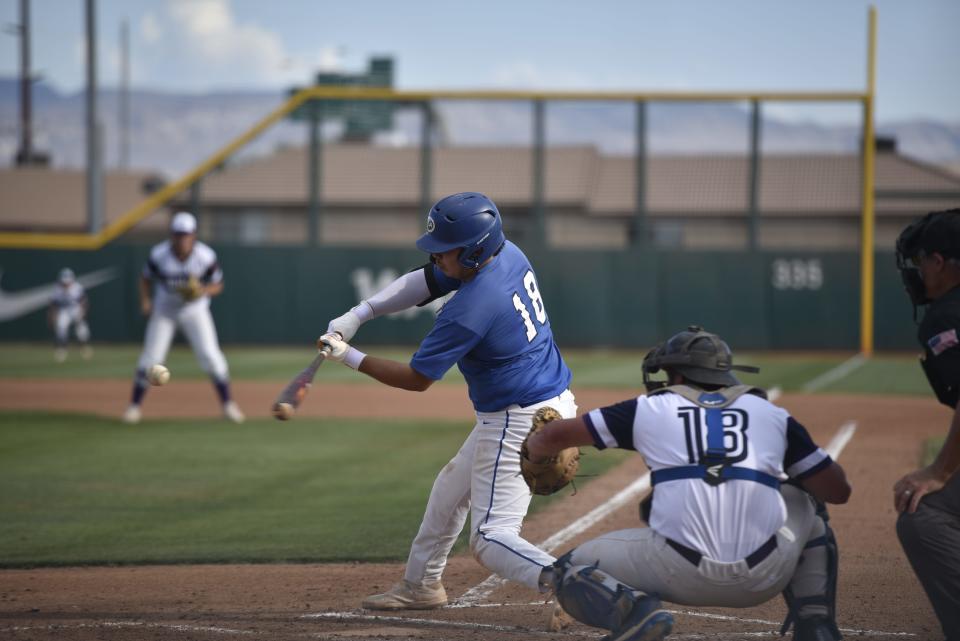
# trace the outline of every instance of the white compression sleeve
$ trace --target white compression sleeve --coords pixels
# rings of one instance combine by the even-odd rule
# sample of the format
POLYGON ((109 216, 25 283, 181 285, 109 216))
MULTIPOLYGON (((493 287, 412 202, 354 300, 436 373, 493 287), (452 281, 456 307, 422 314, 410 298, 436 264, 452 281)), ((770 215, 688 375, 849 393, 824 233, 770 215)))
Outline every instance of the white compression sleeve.
POLYGON ((365 300, 373 312, 373 317, 378 317, 388 314, 405 310, 431 297, 425 274, 423 269, 417 269, 398 278, 377 293, 365 300))

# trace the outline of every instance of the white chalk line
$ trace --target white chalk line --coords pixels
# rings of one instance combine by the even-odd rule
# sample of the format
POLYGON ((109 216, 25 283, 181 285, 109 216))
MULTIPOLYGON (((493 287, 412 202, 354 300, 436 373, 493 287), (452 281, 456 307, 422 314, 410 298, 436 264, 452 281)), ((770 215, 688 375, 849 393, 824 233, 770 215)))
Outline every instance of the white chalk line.
POLYGON ((838 381, 844 378, 862 366, 867 361, 867 357, 861 353, 859 353, 835 367, 809 381, 802 386, 802 390, 806 392, 816 391, 830 384, 838 381))
POLYGON ((857 421, 851 420, 842 424, 838 431, 831 440, 824 450, 830 455, 832 459, 837 460, 843 450, 852 438, 857 428, 857 421))
POLYGON ((454 621, 414 617, 374 615, 351 612, 329 612, 303 615, 299 618, 314 619, 330 619, 342 621, 352 621, 386 623, 399 623, 414 624, 429 627, 443 627, 459 629, 482 630, 551 636, 558 634, 569 635, 575 635, 570 632, 562 632, 558 633, 545 630, 538 630, 520 626, 454 621))
MULTIPOLYGON (((600 637, 604 634, 590 630, 580 630, 553 632, 520 626, 442 620, 419 617, 409 617, 366 614, 351 611, 308 614, 299 618, 312 619, 365 622, 376 623, 393 623, 419 625, 427 627, 443 627, 468 630, 518 633, 542 636, 552 636, 556 635, 581 637, 585 636, 600 637)), ((670 639, 706 639, 774 636, 779 637, 780 622, 757 619, 752 619, 682 610, 667 610, 672 614, 711 619, 773 626, 772 630, 758 631, 738 631, 734 632, 671 634, 670 639)), ((916 637, 915 633, 895 632, 848 628, 839 628, 844 633, 872 637, 916 637)), ((501 603, 462 607, 508 607, 541 605, 541 601, 530 603, 501 603)))
POLYGON ((226 628, 215 626, 202 626, 183 624, 172 624, 129 621, 102 621, 104 622, 68 624, 50 624, 43 626, 16 626, 5 628, 0 628, 0 632, 15 632, 41 630, 56 630, 98 628, 152 628, 167 629, 180 632, 206 632, 222 634, 248 635, 257 633, 250 630, 242 630, 226 628))

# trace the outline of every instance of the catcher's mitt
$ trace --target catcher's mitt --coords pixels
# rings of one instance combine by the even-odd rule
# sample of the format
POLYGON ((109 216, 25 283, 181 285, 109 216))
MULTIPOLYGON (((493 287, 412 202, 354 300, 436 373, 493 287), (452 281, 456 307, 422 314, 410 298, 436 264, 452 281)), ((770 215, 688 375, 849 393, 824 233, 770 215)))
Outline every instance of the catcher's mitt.
POLYGON ((547 459, 536 461, 530 459, 527 444, 527 440, 534 434, 543 428, 548 422, 562 418, 559 412, 551 407, 543 407, 538 409, 534 416, 531 429, 521 447, 521 471, 525 481, 535 495, 549 495, 558 491, 570 483, 579 469, 580 450, 575 447, 567 448, 547 459))
POLYGON ((198 278, 191 274, 187 283, 177 289, 177 290, 185 301, 189 302, 201 297, 204 293, 204 289, 198 278))

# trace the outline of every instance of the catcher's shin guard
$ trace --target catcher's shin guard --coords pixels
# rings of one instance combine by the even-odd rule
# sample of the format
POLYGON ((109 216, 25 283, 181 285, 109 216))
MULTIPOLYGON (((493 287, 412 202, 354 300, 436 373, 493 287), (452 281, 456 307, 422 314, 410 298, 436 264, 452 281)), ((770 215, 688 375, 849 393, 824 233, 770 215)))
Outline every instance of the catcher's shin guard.
POLYGON ((783 592, 783 596, 788 608, 788 613, 780 631, 781 637, 794 625, 794 641, 838 641, 843 638, 836 624, 836 600, 839 560, 839 552, 834 534, 828 523, 829 517, 825 504, 817 501, 817 517, 821 520, 824 532, 806 543, 803 554, 791 582, 783 592), (816 572, 825 570, 826 578, 825 590, 820 594, 797 595, 794 589, 794 582, 799 574, 805 570, 816 572), (804 563, 815 563, 814 557, 821 556, 825 568, 802 568, 804 563), (801 624, 802 619, 815 620, 816 625, 808 626, 801 624), (804 610, 815 610, 810 617, 804 610))
POLYGON ((662 609, 659 598, 631 588, 600 570, 595 566, 570 566, 570 553, 558 559, 554 566, 554 585, 557 601, 570 616, 585 624, 612 631, 606 639, 620 641, 647 640, 652 641, 661 639, 672 629, 673 617, 662 609))

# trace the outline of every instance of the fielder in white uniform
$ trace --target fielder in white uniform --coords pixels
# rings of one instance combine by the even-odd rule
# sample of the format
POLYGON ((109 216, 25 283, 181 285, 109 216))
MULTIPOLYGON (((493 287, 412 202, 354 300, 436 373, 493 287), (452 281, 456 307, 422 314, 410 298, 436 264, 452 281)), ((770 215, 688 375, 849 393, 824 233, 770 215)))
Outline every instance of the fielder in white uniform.
POLYGON ((90 339, 89 324, 85 321, 88 304, 85 288, 76 280, 73 270, 64 267, 59 273, 58 286, 52 297, 48 313, 48 321, 54 330, 55 338, 54 358, 58 362, 66 361, 70 328, 73 327, 76 337, 82 347, 81 356, 86 359, 92 358, 93 350, 89 343, 90 339))
POLYGON ((164 363, 177 327, 187 338, 202 369, 210 376, 222 405, 224 417, 236 423, 243 423, 244 415, 230 394, 228 365, 218 343, 217 332, 209 309, 210 299, 224 291, 223 275, 213 249, 196 239, 196 218, 188 212, 179 212, 172 219, 170 228, 171 238, 153 247, 140 279, 140 301, 142 314, 149 316, 143 350, 139 359, 134 381, 131 402, 122 417, 126 423, 138 423, 141 418, 141 405, 148 386, 146 374, 152 365, 164 363), (194 293, 189 292, 191 277, 197 283, 194 293))
POLYGON ((834 619, 838 551, 821 502, 845 503, 851 493, 842 468, 814 444, 805 428, 785 411, 769 402, 761 390, 740 384, 730 370, 757 371, 733 364, 728 346, 715 335, 693 326, 651 351, 644 360, 644 380, 650 393, 568 420, 557 420, 529 439, 530 458, 537 461, 570 446, 617 447, 639 451, 650 469, 654 493, 645 507, 649 527, 611 532, 581 545, 560 558, 550 571, 558 599, 570 615, 587 624, 611 630, 610 641, 656 641, 672 629, 672 616, 660 607, 660 599, 693 606, 750 607, 783 593, 790 609, 784 631, 793 623, 795 641, 834 641, 841 638, 834 619), (647 379, 662 368, 669 377, 666 383, 647 379))

